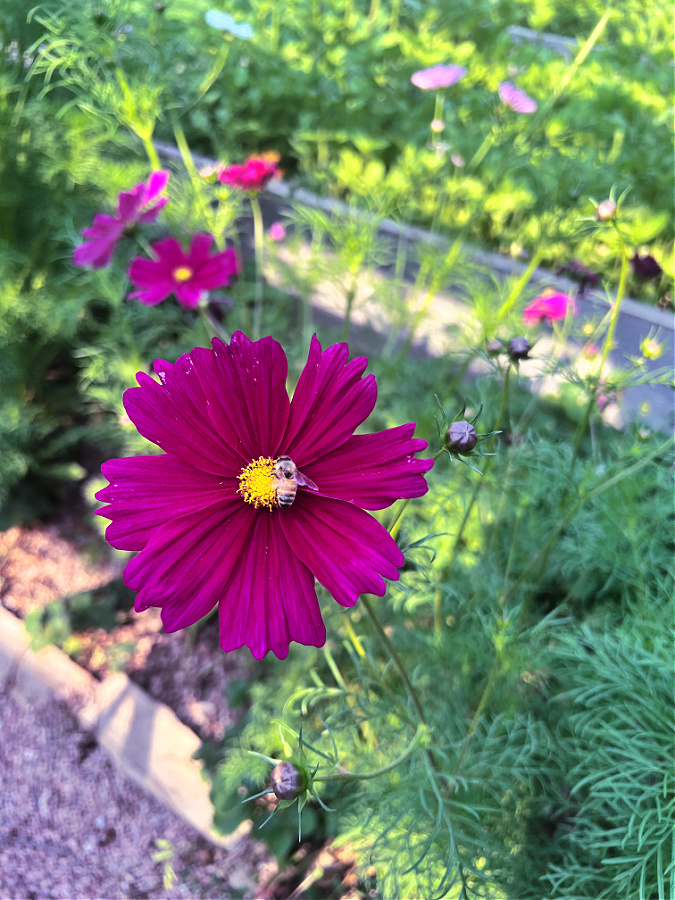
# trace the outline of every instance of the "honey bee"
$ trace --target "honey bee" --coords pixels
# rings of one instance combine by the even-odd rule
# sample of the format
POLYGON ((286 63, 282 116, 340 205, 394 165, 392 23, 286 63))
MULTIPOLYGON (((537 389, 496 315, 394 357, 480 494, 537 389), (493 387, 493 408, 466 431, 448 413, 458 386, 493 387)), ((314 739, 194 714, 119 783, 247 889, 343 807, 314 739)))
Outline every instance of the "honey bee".
POLYGON ((306 487, 314 491, 318 491, 317 485, 309 478, 301 473, 291 458, 287 456, 280 456, 276 461, 275 469, 272 477, 275 482, 275 494, 279 507, 283 510, 290 509, 296 497, 298 486, 306 487))

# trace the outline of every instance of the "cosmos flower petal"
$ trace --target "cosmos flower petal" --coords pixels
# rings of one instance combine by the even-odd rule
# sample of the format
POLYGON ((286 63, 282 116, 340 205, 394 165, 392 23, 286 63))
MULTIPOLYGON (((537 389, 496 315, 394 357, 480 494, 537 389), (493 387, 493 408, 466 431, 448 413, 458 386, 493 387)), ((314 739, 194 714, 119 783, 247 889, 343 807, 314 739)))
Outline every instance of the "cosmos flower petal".
POLYGON ((532 326, 544 319, 552 321, 558 321, 565 318, 569 308, 575 315, 576 307, 573 298, 563 293, 547 290, 528 305, 523 312, 523 319, 528 327, 532 326))
POLYGON ((88 267, 95 269, 107 267, 111 262, 116 246, 122 235, 124 228, 124 223, 113 217, 101 214, 97 214, 94 218, 92 226, 82 232, 84 238, 91 238, 76 248, 73 253, 73 262, 75 266, 88 267))
POLYGON ((537 103, 524 92, 517 88, 511 82, 501 82, 498 87, 499 98, 514 111, 523 114, 533 114, 537 109, 537 103))
POLYGON ((186 308, 195 309, 198 305, 203 293, 202 289, 192 281, 184 284, 178 284, 174 286, 174 293, 179 303, 186 308))
POLYGON ((412 84, 421 89, 426 90, 438 90, 446 88, 453 85, 467 74, 467 69, 461 66, 455 65, 437 65, 427 69, 416 71, 411 77, 412 84))
POLYGON ((434 464, 432 459, 416 459, 411 455, 427 448, 426 440, 413 438, 415 423, 410 423, 375 434, 353 436, 338 448, 330 452, 303 470, 317 485, 322 494, 352 502, 364 509, 380 509, 388 507, 397 499, 417 497, 426 493, 428 489, 423 473, 428 472, 434 464))
POLYGON ((261 659, 271 650, 280 660, 287 656, 289 644, 293 641, 309 646, 323 646, 326 634, 314 587, 314 576, 294 552, 287 540, 278 521, 283 513, 256 515, 253 530, 240 553, 224 598, 219 607, 221 646, 226 652, 247 645, 255 658, 261 659))
POLYGON ((346 343, 336 344, 323 351, 315 334, 312 339, 307 363, 300 377, 291 403, 290 414, 282 449, 301 467, 344 443, 370 414, 375 405, 377 394, 375 377, 371 374, 362 379, 367 363, 367 358, 357 357, 348 362, 348 348, 346 343))
POLYGON ((223 600, 227 583, 238 566, 240 554, 249 540, 255 517, 253 509, 242 504, 239 497, 233 497, 206 509, 174 518, 155 531, 143 550, 128 563, 124 576, 124 583, 133 590, 138 590, 135 605, 136 611, 142 611, 151 606, 161 607, 164 627, 170 632, 189 626, 209 612, 217 602, 223 600))
POLYGON ((287 364, 285 353, 279 344, 268 336, 254 343, 240 332, 235 332, 229 346, 217 339, 212 341, 213 350, 197 348, 192 355, 206 401, 212 426, 229 445, 237 449, 248 462, 260 456, 277 457, 289 414, 289 402, 286 390, 287 364))
POLYGON ((110 504, 96 513, 112 520, 106 531, 106 538, 113 547, 124 550, 142 550, 155 530, 178 516, 203 509, 235 494, 239 483, 233 478, 226 479, 201 470, 164 455, 149 455, 111 460, 102 465, 102 473, 111 483, 96 494, 96 499, 110 504))
POLYGON ((281 526, 296 554, 339 604, 346 606, 355 605, 361 593, 372 593, 382 597, 386 593, 385 577, 391 580, 399 580, 398 568, 404 564, 403 555, 395 542, 379 522, 357 507, 344 501, 315 495, 307 491, 300 491, 291 509, 280 513, 281 526))
POLYGON ((207 472, 223 476, 236 476, 250 459, 244 459, 218 436, 210 420, 206 402, 191 356, 186 353, 174 364, 159 360, 154 364, 161 381, 161 385, 145 373, 139 373, 137 379, 140 387, 128 389, 124 395, 124 404, 128 414, 141 434, 174 458, 207 472))

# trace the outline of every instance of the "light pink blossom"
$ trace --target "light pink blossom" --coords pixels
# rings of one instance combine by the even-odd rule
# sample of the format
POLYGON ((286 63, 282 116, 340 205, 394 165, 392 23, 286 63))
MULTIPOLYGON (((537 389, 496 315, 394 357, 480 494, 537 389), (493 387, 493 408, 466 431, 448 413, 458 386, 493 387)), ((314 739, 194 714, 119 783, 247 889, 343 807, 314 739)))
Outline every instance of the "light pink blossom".
POLYGON ((286 229, 282 222, 277 221, 272 224, 269 229, 268 234, 270 239, 275 242, 280 242, 284 240, 286 236, 286 229))
POLYGON ((498 91, 501 100, 514 111, 523 114, 533 114, 537 109, 537 103, 525 93, 509 82, 501 82, 498 91))
POLYGON ((440 90, 451 86, 457 82, 467 74, 467 69, 461 66, 453 65, 438 65, 433 67, 415 72, 411 77, 412 84, 421 89, 426 90, 440 90))
POLYGON ((117 244, 127 231, 136 225, 154 222, 167 202, 167 197, 161 196, 166 188, 169 177, 168 171, 159 170, 151 173, 147 182, 138 184, 130 191, 119 193, 116 215, 112 216, 99 213, 95 216, 91 227, 83 230, 82 235, 89 240, 76 248, 73 255, 73 262, 76 266, 89 267, 94 269, 105 268, 110 264, 117 244))

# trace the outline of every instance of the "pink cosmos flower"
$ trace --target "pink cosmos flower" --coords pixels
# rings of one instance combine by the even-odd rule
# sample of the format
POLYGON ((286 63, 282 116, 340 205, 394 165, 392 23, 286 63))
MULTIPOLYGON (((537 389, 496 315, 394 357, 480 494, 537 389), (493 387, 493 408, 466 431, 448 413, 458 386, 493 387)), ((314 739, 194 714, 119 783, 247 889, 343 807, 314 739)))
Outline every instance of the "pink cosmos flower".
POLYGON ((573 299, 564 293, 547 290, 523 310, 523 318, 526 325, 530 327, 545 319, 552 321, 564 319, 569 307, 576 314, 576 307, 573 299))
POLYGON ((117 243, 124 235, 126 231, 135 225, 154 222, 167 202, 167 197, 159 196, 165 191, 169 177, 168 171, 159 170, 152 172, 146 183, 137 184, 131 191, 120 193, 118 197, 117 214, 113 216, 99 214, 95 216, 91 227, 82 231, 83 237, 90 239, 75 249, 73 256, 73 265, 97 269, 107 267, 111 262, 117 243))
POLYGON ((249 157, 244 164, 234 164, 223 168, 217 177, 221 183, 227 184, 240 190, 250 192, 261 192, 273 177, 280 177, 282 173, 277 164, 280 158, 279 154, 275 152, 268 152, 263 154, 249 157))
POLYGON ((280 242, 284 240, 286 236, 286 229, 282 222, 277 221, 272 224, 269 229, 268 234, 271 240, 275 242, 280 242))
POLYGON ((412 84, 421 89, 426 90, 439 90, 451 86, 457 82, 467 74, 467 69, 461 66, 453 65, 438 65, 433 67, 415 72, 411 77, 412 84))
POLYGON ((161 606, 164 626, 169 633, 191 625, 219 604, 220 642, 225 652, 247 645, 258 660, 270 651, 285 659, 291 640, 309 646, 322 646, 327 636, 315 592, 315 577, 341 606, 354 606, 362 592, 385 595, 385 578, 397 581, 404 557, 393 538, 366 510, 385 509, 397 499, 421 496, 428 490, 424 476, 434 462, 412 456, 428 444, 413 437, 414 422, 366 436, 352 434, 374 409, 377 388, 372 373, 362 378, 368 359, 348 359, 348 346, 342 342, 323 351, 316 335, 291 401, 286 393, 287 359, 280 345, 269 336, 255 343, 237 331, 228 345, 214 338, 211 349, 197 348, 172 363, 155 361, 159 383, 143 372, 137 375, 139 386, 124 392, 124 408, 142 435, 159 446, 164 453, 108 461, 102 469, 110 484, 96 496, 110 505, 97 512, 112 520, 105 537, 114 547, 139 552, 127 565, 124 583, 137 592, 136 611, 161 606), (299 469, 297 494, 291 505, 283 509, 277 501, 275 464, 284 455, 299 469))
POLYGON ((499 84, 498 92, 501 100, 514 111, 523 114, 533 114, 537 109, 537 103, 525 93, 517 88, 510 82, 503 82, 499 84))
POLYGON ((195 308, 205 292, 229 285, 233 277, 238 274, 239 268, 235 250, 230 249, 210 255, 210 249, 213 239, 210 234, 198 234, 193 237, 189 251, 185 253, 177 239, 169 238, 153 244, 151 248, 158 258, 153 260, 137 257, 132 261, 128 273, 129 278, 138 289, 129 295, 129 299, 138 299, 141 304, 156 305, 173 293, 180 304, 187 308, 195 308))

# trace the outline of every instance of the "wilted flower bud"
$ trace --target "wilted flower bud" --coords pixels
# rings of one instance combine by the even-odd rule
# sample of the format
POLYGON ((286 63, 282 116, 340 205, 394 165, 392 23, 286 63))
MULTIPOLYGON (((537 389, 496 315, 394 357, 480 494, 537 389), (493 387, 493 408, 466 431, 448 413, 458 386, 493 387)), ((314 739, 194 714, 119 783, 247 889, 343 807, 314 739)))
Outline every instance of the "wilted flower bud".
POLYGON ((449 449, 458 453, 463 454, 471 452, 476 445, 478 440, 476 431, 473 425, 466 421, 456 421, 451 424, 447 430, 446 435, 446 442, 449 449))
POLYGON ((295 765, 289 762, 281 762, 275 766, 270 775, 270 785, 274 793, 279 800, 291 801, 298 797, 306 788, 305 778, 295 765))
POLYGON ((596 220, 603 222, 612 220, 616 216, 617 206, 614 201, 608 199, 601 202, 597 207, 595 211, 596 220))
POLYGON ((503 350, 503 346, 502 342, 498 339, 492 339, 487 342, 486 347, 488 354, 495 356, 499 355, 503 350))
POLYGON ((649 254, 641 255, 635 252, 630 262, 635 275, 644 280, 650 280, 659 278, 663 271, 660 265, 653 256, 649 254))
POLYGON ((522 337, 517 337, 510 340, 508 344, 508 353, 512 360, 518 360, 527 359, 532 346, 526 338, 522 337))

